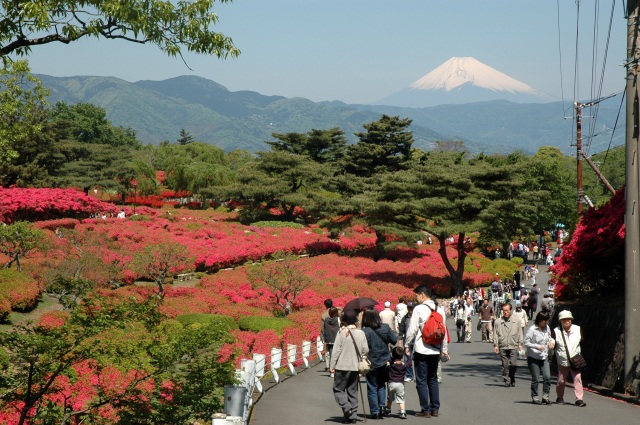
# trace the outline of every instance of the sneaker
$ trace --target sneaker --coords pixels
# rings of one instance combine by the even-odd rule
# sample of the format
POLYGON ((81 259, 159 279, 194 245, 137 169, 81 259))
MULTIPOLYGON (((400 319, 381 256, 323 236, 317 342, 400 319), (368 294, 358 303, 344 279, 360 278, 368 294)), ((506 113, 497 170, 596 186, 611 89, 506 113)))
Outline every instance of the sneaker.
POLYGON ((564 406, 565 402, 564 399, 560 397, 556 399, 556 403, 559 404, 563 404, 564 406))
POLYGON ((401 412, 399 416, 400 419, 407 419, 407 417, 406 412, 401 412))
POLYGON ((551 403, 550 398, 549 400, 549 395, 543 395, 542 399, 542 403, 548 405, 552 404, 551 403))
POLYGON ((532 398, 532 402, 535 404, 539 405, 543 402, 542 401, 539 396, 533 396, 532 398))
POLYGON ((581 407, 585 407, 586 405, 586 403, 582 400, 578 400, 574 403, 578 406, 581 407))
POLYGON ((407 377, 407 378, 404 379, 405 382, 410 382, 414 381, 412 379, 407 377))
POLYGON ((391 414, 391 408, 385 406, 384 409, 384 414, 387 415, 387 416, 391 414))

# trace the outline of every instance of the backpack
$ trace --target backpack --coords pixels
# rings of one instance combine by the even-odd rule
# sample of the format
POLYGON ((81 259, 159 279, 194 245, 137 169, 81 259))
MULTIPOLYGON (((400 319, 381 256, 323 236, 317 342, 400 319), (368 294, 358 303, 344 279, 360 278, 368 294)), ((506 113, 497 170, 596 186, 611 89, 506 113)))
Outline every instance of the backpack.
POLYGON ((429 306, 427 306, 431 312, 430 316, 424 324, 422 330, 422 339, 425 344, 437 346, 441 345, 447 333, 445 325, 444 326, 442 315, 436 311, 432 310, 429 306))

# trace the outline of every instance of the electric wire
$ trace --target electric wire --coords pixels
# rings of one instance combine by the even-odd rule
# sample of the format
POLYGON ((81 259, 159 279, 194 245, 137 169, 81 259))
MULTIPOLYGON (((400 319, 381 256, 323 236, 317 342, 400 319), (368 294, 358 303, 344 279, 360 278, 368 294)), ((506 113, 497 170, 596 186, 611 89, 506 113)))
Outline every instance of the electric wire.
POLYGON ((560 79, 560 83, 561 95, 562 103, 563 117, 566 116, 567 110, 565 105, 564 90, 563 78, 562 59, 561 36, 560 14, 560 10, 559 1, 561 0, 557 0, 557 20, 558 42, 559 63, 560 79))
MULTIPOLYGON (((623 90, 622 93, 621 100, 611 134, 611 137, 609 141, 607 149, 606 149, 604 158, 600 167, 601 173, 605 166, 609 152, 611 148, 618 125, 619 120, 626 95, 626 91, 623 90)), ((590 193, 590 197, 593 198, 594 191, 598 186, 598 181, 599 179, 597 175, 595 177, 595 181, 591 189, 590 193)), ((616 138, 616 139, 627 135, 624 134, 616 138)))
MULTIPOLYGON (((604 78, 606 70, 607 61, 611 35, 613 25, 613 21, 615 9, 615 0, 613 0, 610 15, 608 28, 607 37, 605 44, 599 83, 597 92, 597 96, 599 99, 602 95, 602 93, 604 82, 604 78)), ((598 103, 593 114, 594 118, 591 123, 590 130, 590 135, 587 140, 587 146, 585 151, 588 154, 590 150, 594 132, 596 127, 600 104, 598 103)))

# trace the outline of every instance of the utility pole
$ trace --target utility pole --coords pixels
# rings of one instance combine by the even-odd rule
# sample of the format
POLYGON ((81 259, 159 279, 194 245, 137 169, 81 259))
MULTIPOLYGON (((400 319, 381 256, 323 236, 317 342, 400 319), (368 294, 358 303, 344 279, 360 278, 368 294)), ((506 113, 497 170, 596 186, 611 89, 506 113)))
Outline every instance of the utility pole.
POLYGON ((582 164, 582 139, 581 116, 582 105, 580 102, 576 102, 575 106, 576 112, 576 120, 577 130, 576 134, 577 160, 577 203, 578 214, 582 214, 583 210, 583 187, 582 164))
POLYGON ((626 114, 625 205, 625 320, 624 335, 625 347, 624 358, 625 388, 629 387, 635 377, 635 370, 640 359, 640 227, 639 180, 640 172, 638 160, 640 121, 638 79, 638 72, 640 65, 639 26, 639 6, 640 0, 627 0, 628 31, 626 67, 626 114))

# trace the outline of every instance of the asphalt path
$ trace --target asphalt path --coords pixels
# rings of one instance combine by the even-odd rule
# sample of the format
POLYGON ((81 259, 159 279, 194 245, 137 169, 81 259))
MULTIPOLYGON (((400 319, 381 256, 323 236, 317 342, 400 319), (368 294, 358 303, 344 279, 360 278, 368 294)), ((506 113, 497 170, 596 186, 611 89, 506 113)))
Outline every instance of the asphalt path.
MULTIPOLYGON (((584 397, 587 407, 579 407, 572 404, 575 400, 572 387, 566 386, 564 398, 568 404, 536 405, 531 402, 530 391, 530 375, 525 361, 519 361, 515 387, 503 387, 500 358, 494 353, 492 344, 480 342, 480 333, 474 329, 471 343, 450 343, 451 360, 443 365, 443 381, 440 387, 441 408, 439 417, 426 419, 413 416, 420 408, 414 382, 406 382, 407 421, 398 417, 399 410, 397 405, 392 405, 392 414, 381 421, 368 419, 374 423, 395 422, 411 424, 432 421, 461 424, 475 422, 481 424, 501 424, 544 425, 555 424, 564 425, 577 424, 638 423, 640 416, 640 407, 586 391, 584 397)), ((321 363, 269 389, 254 406, 250 425, 325 424, 342 423, 342 413, 334 399, 332 391, 332 380, 324 369, 324 363, 321 363)), ((536 280, 541 289, 541 294, 546 293, 548 277, 544 264, 536 280)), ((366 392, 366 382, 362 378, 361 389, 364 393, 364 406, 369 413, 366 392)), ((448 318, 448 327, 455 341, 455 326, 452 318, 448 318)), ((552 377, 551 400, 555 402, 555 377, 552 377)), ((364 421, 362 400, 359 407, 359 423, 364 421)), ((525 281, 528 288, 531 281, 525 281)))

